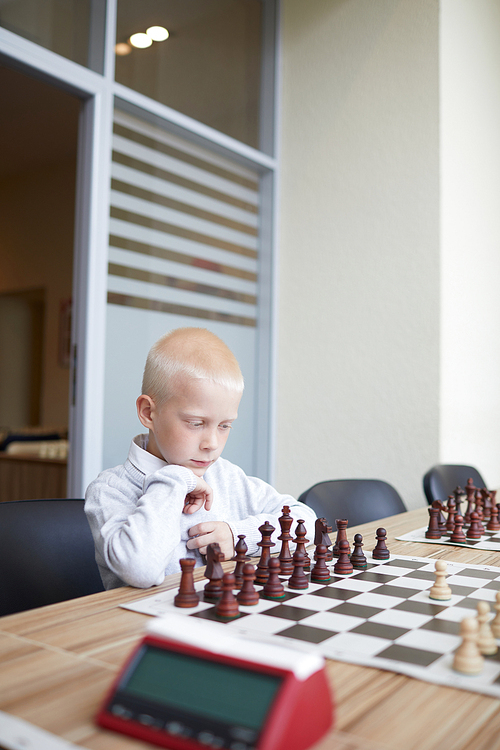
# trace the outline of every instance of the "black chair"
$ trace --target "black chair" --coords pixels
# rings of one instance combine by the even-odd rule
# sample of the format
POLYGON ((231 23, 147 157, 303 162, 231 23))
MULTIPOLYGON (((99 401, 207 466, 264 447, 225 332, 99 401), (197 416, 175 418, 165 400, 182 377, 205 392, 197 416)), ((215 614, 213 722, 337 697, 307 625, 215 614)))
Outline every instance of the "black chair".
POLYGON ((406 508, 398 492, 387 482, 374 479, 343 479, 319 482, 300 495, 299 500, 314 509, 318 517, 324 517, 335 531, 335 519, 348 519, 350 527, 400 513, 405 512, 406 508))
POLYGON ((459 486, 464 489, 468 479, 472 478, 475 486, 481 489, 487 486, 478 470, 471 466, 461 465, 443 465, 439 464, 431 468, 423 477, 423 487, 426 498, 429 505, 435 500, 446 502, 449 495, 459 486))
POLYGON ((34 500, 9 501, 0 503, 0 616, 34 608, 82 596, 104 590, 96 562, 93 540, 88 522, 84 512, 84 501, 80 499, 45 499, 34 500))

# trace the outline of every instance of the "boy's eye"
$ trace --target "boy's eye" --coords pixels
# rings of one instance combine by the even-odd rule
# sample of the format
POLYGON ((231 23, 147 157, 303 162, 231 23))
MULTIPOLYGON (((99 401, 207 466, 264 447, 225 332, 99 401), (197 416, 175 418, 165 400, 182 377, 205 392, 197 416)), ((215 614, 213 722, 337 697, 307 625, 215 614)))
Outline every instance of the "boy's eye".
POLYGON ((226 430, 231 429, 232 425, 230 424, 221 424, 220 427, 221 429, 226 430))

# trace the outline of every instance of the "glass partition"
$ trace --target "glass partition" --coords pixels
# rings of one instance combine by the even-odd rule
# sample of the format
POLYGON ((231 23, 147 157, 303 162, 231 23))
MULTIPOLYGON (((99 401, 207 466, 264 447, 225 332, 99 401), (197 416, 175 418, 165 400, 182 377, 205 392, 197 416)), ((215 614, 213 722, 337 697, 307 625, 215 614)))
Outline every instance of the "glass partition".
POLYGON ((0 26, 64 57, 99 73, 103 72, 105 10, 106 0, 4 0, 0 5, 0 26))
POLYGON ((258 172, 118 109, 114 117, 108 279, 105 384, 104 466, 112 466, 125 461, 131 437, 144 430, 136 416, 135 401, 140 392, 144 364, 149 347, 168 330, 183 326, 208 327, 227 343, 238 359, 245 379, 245 389, 237 420, 223 455, 250 473, 255 473, 256 376, 258 321, 259 178, 258 172))
POLYGON ((140 0, 118 0, 117 12, 116 63, 115 77, 118 82, 245 143, 256 148, 264 148, 260 142, 261 91, 264 39, 264 3, 260 0, 140 0), (158 33, 157 27, 161 27, 167 31, 158 33))

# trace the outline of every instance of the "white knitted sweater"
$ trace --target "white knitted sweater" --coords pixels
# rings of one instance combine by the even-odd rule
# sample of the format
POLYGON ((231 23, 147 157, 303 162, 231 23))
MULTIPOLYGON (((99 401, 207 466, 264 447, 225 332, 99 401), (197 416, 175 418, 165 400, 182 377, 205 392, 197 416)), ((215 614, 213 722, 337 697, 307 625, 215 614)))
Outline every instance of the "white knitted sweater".
POLYGON ((85 509, 95 543, 96 559, 105 588, 110 589, 127 584, 143 588, 161 584, 166 575, 180 571, 179 558, 195 557, 197 566, 205 564, 198 550, 187 550, 188 530, 198 523, 211 520, 228 522, 236 542, 240 534, 244 533, 249 555, 256 555, 261 551, 257 544, 261 538, 259 528, 266 520, 276 528, 272 538, 276 543, 281 532, 278 520, 284 505, 288 505, 295 520, 303 519, 311 542, 314 537, 314 524, 316 517, 312 509, 288 495, 281 495, 272 486, 257 478, 247 476, 240 468, 221 457, 207 471, 204 478, 213 490, 213 503, 210 512, 203 508, 190 515, 182 512, 186 495, 196 487, 196 477, 188 468, 170 465, 146 451, 148 435, 138 435, 132 442, 126 464, 103 471, 89 486, 86 493, 85 509))

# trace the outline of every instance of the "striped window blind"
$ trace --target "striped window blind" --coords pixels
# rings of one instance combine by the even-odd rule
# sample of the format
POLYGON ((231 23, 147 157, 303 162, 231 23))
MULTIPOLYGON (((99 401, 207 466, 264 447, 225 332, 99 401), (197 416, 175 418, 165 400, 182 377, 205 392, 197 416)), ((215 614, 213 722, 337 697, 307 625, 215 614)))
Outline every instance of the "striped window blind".
POLYGON ((191 325, 199 325, 204 321, 217 321, 245 327, 255 327, 257 319, 257 278, 259 215, 259 184, 258 173, 120 110, 115 110, 113 142, 108 281, 108 304, 196 318, 191 325))

